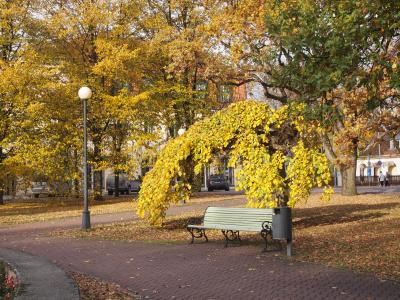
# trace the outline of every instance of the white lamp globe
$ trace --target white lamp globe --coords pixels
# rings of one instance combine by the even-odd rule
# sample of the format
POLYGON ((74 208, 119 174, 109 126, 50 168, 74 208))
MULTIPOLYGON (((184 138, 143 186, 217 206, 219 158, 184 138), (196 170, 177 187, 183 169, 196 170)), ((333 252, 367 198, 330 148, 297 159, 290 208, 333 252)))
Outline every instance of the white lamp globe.
POLYGON ((178 131, 178 135, 180 136, 184 134, 186 130, 184 128, 180 128, 178 131))
POLYGON ((81 100, 88 99, 92 96, 92 92, 90 88, 85 86, 86 87, 81 87, 78 92, 78 95, 81 100))

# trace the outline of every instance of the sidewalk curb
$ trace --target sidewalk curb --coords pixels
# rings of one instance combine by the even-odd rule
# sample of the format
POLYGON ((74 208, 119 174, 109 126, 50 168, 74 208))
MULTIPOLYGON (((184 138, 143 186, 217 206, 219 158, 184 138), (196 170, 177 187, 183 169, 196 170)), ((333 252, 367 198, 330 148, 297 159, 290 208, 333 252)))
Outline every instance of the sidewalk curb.
POLYGON ((3 260, 17 270, 21 284, 15 300, 39 299, 48 300, 52 299, 67 300, 80 299, 79 295, 79 291, 74 281, 61 269, 46 259, 41 257, 30 255, 26 253, 18 251, 2 248, 0 248, 0 259, 3 260))

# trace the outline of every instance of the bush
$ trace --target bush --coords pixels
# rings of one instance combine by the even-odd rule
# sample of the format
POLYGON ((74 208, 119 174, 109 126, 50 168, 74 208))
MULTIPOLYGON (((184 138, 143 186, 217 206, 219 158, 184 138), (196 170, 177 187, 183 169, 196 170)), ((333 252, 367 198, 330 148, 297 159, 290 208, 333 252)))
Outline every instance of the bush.
POLYGON ((17 279, 16 275, 8 265, 1 261, 0 262, 0 299, 13 299, 15 293, 18 285, 17 283, 17 279))

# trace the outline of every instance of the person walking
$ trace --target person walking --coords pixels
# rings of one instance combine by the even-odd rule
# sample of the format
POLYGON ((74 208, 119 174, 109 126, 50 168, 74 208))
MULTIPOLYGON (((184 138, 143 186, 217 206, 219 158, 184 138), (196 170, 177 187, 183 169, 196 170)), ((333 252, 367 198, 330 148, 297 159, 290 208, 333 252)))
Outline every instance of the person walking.
POLYGON ((386 178, 384 174, 383 175, 382 171, 380 171, 379 178, 380 185, 383 187, 385 184, 386 178))

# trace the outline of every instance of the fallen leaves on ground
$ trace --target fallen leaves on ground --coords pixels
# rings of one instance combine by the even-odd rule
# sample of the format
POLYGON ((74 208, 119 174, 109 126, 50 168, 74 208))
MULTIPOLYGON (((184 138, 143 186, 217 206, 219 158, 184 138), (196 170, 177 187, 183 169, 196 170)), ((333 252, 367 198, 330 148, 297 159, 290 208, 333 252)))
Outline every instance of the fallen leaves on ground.
MULTIPOLYGON (((82 215, 83 199, 57 198, 40 198, 35 200, 25 201, 21 201, 11 202, 4 205, 0 205, 0 225, 9 225, 45 221, 70 217, 79 217, 82 215)), ((124 212, 130 212, 134 213, 136 210, 136 199, 132 196, 127 197, 113 198, 109 197, 103 201, 90 201, 89 207, 91 215, 97 215, 124 212)), ((188 204, 212 201, 223 201, 231 199, 243 198, 241 194, 195 193, 188 204)))
MULTIPOLYGON (((331 201, 327 202, 319 200, 319 194, 313 194, 307 201, 294 209, 293 214, 295 260, 315 262, 337 267, 349 268, 358 271, 375 273, 378 277, 400 280, 400 264, 397 260, 400 256, 400 194, 367 194, 350 197, 345 197, 338 194, 333 195, 331 201)), ((87 232, 79 230, 56 232, 54 236, 107 240, 138 241, 172 243, 190 241, 190 234, 185 230, 187 224, 201 224, 203 211, 198 210, 180 216, 168 217, 165 222, 164 227, 160 228, 151 227, 143 220, 132 222, 96 226, 91 230, 87 232)), ((258 234, 241 234, 242 240, 247 243, 263 246, 263 241, 258 234)), ((220 231, 210 230, 207 235, 211 241, 216 240, 220 242, 224 239, 220 231)))
MULTIPOLYGON (((72 217, 78 217, 82 215, 83 201, 79 199, 48 198, 44 199, 40 198, 37 200, 18 202, 11 202, 4 205, 0 205, 0 225, 6 225, 37 222, 72 217)), ((135 211, 136 205, 133 198, 121 198, 102 201, 90 201, 90 211, 92 215, 96 215, 120 212, 135 211)))
MULTIPOLYGON (((181 242, 184 241, 188 243, 190 235, 186 230, 186 226, 189 224, 200 224, 202 220, 204 210, 198 210, 178 216, 167 217, 163 227, 152 227, 144 220, 133 221, 120 223, 114 223, 102 225, 94 225, 89 231, 75 230, 70 230, 53 232, 52 236, 71 238, 95 239, 108 240, 133 241, 160 242, 167 243, 181 242)), ((208 237, 215 238, 217 232, 211 231, 206 233, 208 237)))
POLYGON ((128 290, 122 288, 118 285, 113 283, 106 282, 94 277, 75 272, 70 272, 71 277, 74 279, 78 286, 80 294, 80 299, 83 300, 131 300, 140 299, 140 297, 134 293, 128 290))
POLYGON ((336 194, 331 201, 323 204, 315 199, 316 195, 312 196, 308 203, 294 210, 294 217, 295 259, 300 260, 321 263, 331 266, 349 268, 356 271, 376 273, 379 277, 400 280, 400 265, 399 261, 400 253, 400 194, 365 194, 351 197, 346 197, 336 194))

